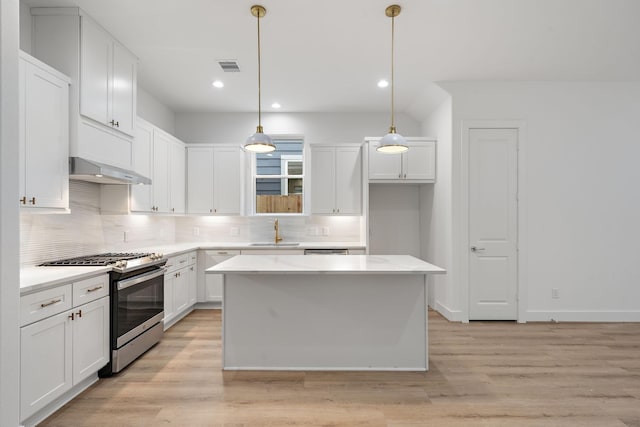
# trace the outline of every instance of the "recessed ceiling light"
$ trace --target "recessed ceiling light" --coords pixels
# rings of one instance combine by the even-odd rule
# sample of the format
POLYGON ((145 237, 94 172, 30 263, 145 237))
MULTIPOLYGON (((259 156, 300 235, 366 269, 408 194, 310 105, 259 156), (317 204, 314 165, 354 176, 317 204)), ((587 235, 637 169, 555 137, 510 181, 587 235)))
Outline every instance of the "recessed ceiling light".
POLYGON ((275 102, 271 105, 273 107, 271 108, 277 109, 281 108, 281 105, 279 103, 275 102))
POLYGON ((224 83, 223 82, 219 80, 215 80, 212 84, 213 86, 217 88, 221 88, 224 87, 224 83))
POLYGON ((377 83, 378 87, 383 88, 384 88, 388 87, 389 83, 387 80, 382 79, 377 83))

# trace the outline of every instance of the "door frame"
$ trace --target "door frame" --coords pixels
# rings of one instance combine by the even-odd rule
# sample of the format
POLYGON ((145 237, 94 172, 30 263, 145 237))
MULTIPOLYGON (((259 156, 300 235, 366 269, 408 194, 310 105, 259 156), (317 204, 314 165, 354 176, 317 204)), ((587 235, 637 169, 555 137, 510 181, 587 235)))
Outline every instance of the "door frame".
POLYGON ((526 258, 527 238, 526 229, 527 220, 526 167, 526 122, 522 120, 463 120, 461 124, 461 133, 460 202, 459 244, 460 286, 461 307, 463 308, 463 322, 469 322, 470 304, 470 280, 469 263, 470 259, 469 222, 469 172, 470 162, 469 153, 470 133, 471 129, 514 129, 518 130, 517 145, 517 182, 518 192, 516 213, 517 219, 516 256, 517 276, 518 280, 516 292, 517 318, 518 323, 526 323, 527 299, 527 281, 526 258))

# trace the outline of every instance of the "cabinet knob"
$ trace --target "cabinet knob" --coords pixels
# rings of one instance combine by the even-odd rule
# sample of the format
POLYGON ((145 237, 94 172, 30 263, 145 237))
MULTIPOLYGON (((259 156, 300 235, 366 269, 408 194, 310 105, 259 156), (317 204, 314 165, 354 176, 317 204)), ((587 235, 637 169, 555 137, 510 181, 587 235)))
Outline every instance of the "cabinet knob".
POLYGON ((33 197, 28 201, 33 205, 37 204, 36 203, 36 199, 37 198, 33 197))
POLYGON ((20 199, 20 203, 24 205, 26 205, 26 196, 24 196, 20 199))
POLYGON ((399 174, 398 178, 402 178, 402 174, 399 174))
POLYGON ((80 319, 82 316, 82 310, 79 310, 77 314, 77 315, 80 319))
POLYGON ((172 208, 171 211, 174 212, 175 212, 175 208, 172 208))
POLYGON ((210 209, 210 213, 213 213, 213 209, 210 209))
POLYGON ((75 313, 72 312, 68 317, 69 319, 74 320, 75 320, 75 313))
POLYGON ((112 119, 109 123, 110 124, 115 127, 119 127, 119 122, 112 119))
POLYGON ((404 177, 405 180, 407 176, 405 172, 404 177))

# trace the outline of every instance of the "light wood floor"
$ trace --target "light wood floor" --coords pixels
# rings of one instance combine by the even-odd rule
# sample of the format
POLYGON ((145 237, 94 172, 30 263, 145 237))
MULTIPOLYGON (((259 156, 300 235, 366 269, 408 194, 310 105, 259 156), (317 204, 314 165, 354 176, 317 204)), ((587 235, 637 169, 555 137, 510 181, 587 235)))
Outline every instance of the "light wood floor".
POLYGON ((640 324, 531 323, 521 324, 506 322, 449 323, 434 312, 430 312, 430 371, 426 373, 389 372, 382 373, 333 372, 221 372, 221 320, 219 310, 197 310, 167 332, 163 341, 118 376, 100 381, 44 422, 44 426, 310 426, 627 426, 640 426, 640 324))

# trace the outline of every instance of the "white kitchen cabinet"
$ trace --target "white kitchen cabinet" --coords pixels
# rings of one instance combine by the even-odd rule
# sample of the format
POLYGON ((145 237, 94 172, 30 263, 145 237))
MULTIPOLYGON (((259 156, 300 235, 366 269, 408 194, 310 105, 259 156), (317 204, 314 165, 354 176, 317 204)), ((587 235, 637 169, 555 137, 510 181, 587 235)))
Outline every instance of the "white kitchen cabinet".
POLYGON ((191 214, 240 214, 241 208, 241 180, 242 164, 241 149, 237 146, 188 146, 187 151, 187 212, 191 214))
POLYGON ((190 265, 192 254, 188 253, 170 257, 165 265, 166 271, 164 278, 164 326, 165 330, 172 326, 189 312, 191 296, 190 283, 192 265, 190 265))
POLYGON ((64 210, 68 209, 69 184, 68 167, 69 137, 69 91, 70 79, 47 65, 20 50, 19 63, 19 163, 20 167, 19 184, 19 203, 21 208, 32 212, 45 209, 64 210))
POLYGON ((379 139, 368 139, 369 153, 369 182, 382 182, 431 183, 435 182, 436 176, 435 162, 436 158, 436 153, 435 140, 426 138, 407 138, 409 149, 407 152, 400 154, 389 154, 376 151, 378 145, 379 139))
MULTIPOLYGON (((221 302, 222 300, 223 275, 219 274, 204 274, 204 302, 221 302)), ((207 250, 205 253, 205 263, 203 267, 203 271, 230 258, 241 253, 241 250, 207 250)))
POLYGON ((94 21, 83 16, 81 24, 81 48, 80 59, 81 63, 80 96, 80 113, 105 126, 109 126, 114 129, 134 137, 136 78, 137 58, 130 52, 94 21))
POLYGON ((20 419, 24 421, 88 378, 109 362, 109 314, 108 275, 102 275, 71 284, 67 284, 21 297, 20 366, 20 419), (96 289, 95 284, 106 285, 105 290, 85 295, 88 284, 93 286, 88 289, 96 289))
POLYGON ((133 147, 134 161, 134 170, 142 175, 151 177, 153 184, 146 186, 131 186, 131 199, 130 208, 132 212, 169 213, 185 213, 185 170, 186 164, 184 143, 171 135, 143 120, 138 117, 137 122, 136 138, 133 147))
POLYGON ((189 299, 189 305, 192 306, 197 303, 197 251, 193 251, 188 254, 188 277, 189 299))
POLYGON ((32 55, 68 75, 74 83, 70 91, 70 136, 69 155, 76 156, 127 169, 132 169, 132 146, 135 127, 137 84, 137 58, 80 9, 73 7, 31 7, 32 21, 32 55))
POLYGON ((362 184, 361 147, 343 144, 335 146, 311 145, 311 214, 361 214, 362 184))

